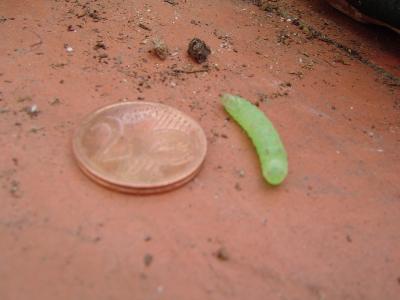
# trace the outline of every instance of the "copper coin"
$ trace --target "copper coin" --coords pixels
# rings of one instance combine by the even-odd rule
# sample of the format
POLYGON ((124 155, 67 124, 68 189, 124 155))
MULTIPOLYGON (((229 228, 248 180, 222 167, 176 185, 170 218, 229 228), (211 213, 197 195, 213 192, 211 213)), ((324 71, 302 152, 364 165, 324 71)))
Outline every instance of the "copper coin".
POLYGON ((197 122, 177 109, 162 104, 147 102, 125 102, 104 107, 90 114, 83 122, 76 132, 73 139, 73 151, 82 170, 91 178, 100 184, 119 191, 133 193, 144 194, 167 191, 182 185, 192 179, 198 172, 205 158, 207 147, 207 141, 204 132, 197 122))

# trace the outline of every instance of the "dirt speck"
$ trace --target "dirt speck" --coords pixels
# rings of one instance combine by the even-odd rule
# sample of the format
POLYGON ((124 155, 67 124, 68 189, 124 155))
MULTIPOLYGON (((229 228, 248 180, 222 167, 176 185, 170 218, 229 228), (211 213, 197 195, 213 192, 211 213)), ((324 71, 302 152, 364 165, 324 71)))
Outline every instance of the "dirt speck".
POLYGON ((36 104, 34 104, 34 105, 26 107, 25 110, 26 113, 32 118, 36 117, 38 116, 40 112, 36 104))
POLYGON ((288 45, 292 42, 292 39, 289 32, 285 30, 282 30, 278 32, 277 41, 279 44, 288 45))
POLYGON ((67 31, 72 32, 76 32, 76 30, 73 25, 68 25, 67 30, 67 31))
POLYGON ((187 51, 190 57, 191 57, 198 63, 202 63, 206 61, 211 51, 210 49, 205 42, 197 38, 193 38, 190 42, 187 51))
POLYGON ((241 191, 242 189, 242 188, 238 182, 235 184, 235 188, 237 191, 241 191))
POLYGON ((61 102, 59 98, 56 97, 50 101, 49 104, 53 106, 56 105, 60 104, 61 102))
POLYGON ((220 247, 214 254, 217 259, 221 261, 228 261, 230 258, 228 253, 225 247, 220 247))
POLYGON ((258 102, 261 103, 267 103, 269 99, 268 100, 268 95, 264 93, 259 93, 258 102))
POLYGON ((94 237, 92 241, 93 243, 97 243, 101 241, 103 239, 99 236, 95 236, 97 237, 94 237))
POLYGON ((242 178, 245 177, 245 171, 241 169, 240 170, 236 170, 238 176, 242 178))
POLYGON ((44 127, 33 127, 28 131, 31 133, 35 133, 35 134, 40 132, 44 130, 44 127))
POLYGON ((154 256, 148 253, 146 254, 145 255, 143 259, 144 263, 144 265, 147 267, 149 267, 153 261, 154 258, 152 257, 154 256))
POLYGON ((179 4, 175 1, 177 0, 164 0, 164 2, 165 2, 172 5, 176 5, 179 4))
POLYGON ((149 31, 151 31, 151 28, 146 25, 142 23, 139 23, 138 26, 143 29, 149 31))
POLYGON ((102 41, 97 41, 94 47, 93 48, 94 50, 98 50, 101 49, 106 50, 107 48, 104 42, 102 41))
POLYGON ((20 185, 18 181, 14 180, 12 180, 11 183, 9 191, 11 195, 15 198, 19 198, 21 195, 20 185))
POLYGON ((69 46, 71 45, 65 44, 64 45, 64 50, 65 48, 66 52, 71 53, 74 51, 73 47, 69 46))

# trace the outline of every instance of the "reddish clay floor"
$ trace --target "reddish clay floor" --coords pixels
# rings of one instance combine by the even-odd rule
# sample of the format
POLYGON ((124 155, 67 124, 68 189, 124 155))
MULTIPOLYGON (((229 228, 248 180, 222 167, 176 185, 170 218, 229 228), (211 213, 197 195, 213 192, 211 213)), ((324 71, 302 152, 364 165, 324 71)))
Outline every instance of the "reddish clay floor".
POLYGON ((400 37, 389 30, 356 23, 319 0, 274 0, 265 12, 249 1, 231 0, 173 1, 151 0, 69 0, 29 1, 1 0, 0 9, 0 300, 38 299, 239 299, 400 299, 400 37), (85 115, 101 106, 125 100, 141 100, 165 103, 184 111, 198 121, 206 132, 209 149, 203 169, 194 181, 175 191, 151 196, 134 196, 107 190, 88 179, 78 168, 71 151, 71 136, 85 115), (235 123, 228 120, 218 97, 224 92, 239 94, 258 104, 279 130, 289 155, 290 171, 286 182, 278 188, 269 187, 261 178, 258 160, 250 141, 235 123), (197 70, 201 67, 186 55, 187 44, 194 36, 203 39, 213 49, 208 61, 208 73, 177 73, 172 70, 197 70), (164 62, 150 52, 152 38, 164 39, 171 54, 164 62))

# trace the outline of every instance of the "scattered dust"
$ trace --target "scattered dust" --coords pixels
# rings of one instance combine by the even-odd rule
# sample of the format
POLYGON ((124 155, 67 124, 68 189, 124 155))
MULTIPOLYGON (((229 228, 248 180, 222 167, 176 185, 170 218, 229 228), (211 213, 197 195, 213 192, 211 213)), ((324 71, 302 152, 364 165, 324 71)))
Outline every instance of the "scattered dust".
MULTIPOLYGON (((308 40, 316 39, 331 45, 344 52, 349 57, 358 60, 363 64, 371 68, 382 77, 382 83, 391 86, 400 86, 400 78, 387 71, 382 67, 360 54, 357 50, 351 48, 323 33, 301 19, 296 13, 288 12, 287 10, 280 6, 278 1, 264 0, 257 0, 252 1, 263 10, 272 13, 285 20, 290 22, 293 25, 297 27, 301 30, 308 40)), ((286 36, 281 36, 277 39, 283 43, 283 44, 288 43, 286 36)), ((344 64, 348 63, 343 60, 344 64)))

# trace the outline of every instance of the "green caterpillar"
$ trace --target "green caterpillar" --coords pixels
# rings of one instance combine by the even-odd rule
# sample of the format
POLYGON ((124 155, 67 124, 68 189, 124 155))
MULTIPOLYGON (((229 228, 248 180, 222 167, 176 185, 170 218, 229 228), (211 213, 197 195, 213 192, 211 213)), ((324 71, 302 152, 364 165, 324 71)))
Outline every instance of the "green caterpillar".
POLYGON ((221 98, 224 108, 230 115, 246 132, 252 141, 256 149, 261 164, 262 174, 266 181, 273 185, 279 185, 286 178, 288 171, 288 166, 287 155, 278 133, 272 124, 262 111, 248 101, 238 96, 228 94, 224 94, 221 98))

